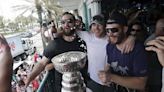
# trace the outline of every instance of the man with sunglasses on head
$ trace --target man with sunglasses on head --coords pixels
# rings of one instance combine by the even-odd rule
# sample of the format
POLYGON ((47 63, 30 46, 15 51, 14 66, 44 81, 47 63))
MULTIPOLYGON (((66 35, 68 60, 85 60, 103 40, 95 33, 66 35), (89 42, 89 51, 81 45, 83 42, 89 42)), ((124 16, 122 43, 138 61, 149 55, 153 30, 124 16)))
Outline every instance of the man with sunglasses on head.
POLYGON ((132 52, 131 52, 127 54, 122 54, 121 51, 122 48, 121 47, 125 42, 127 39, 128 35, 126 34, 128 29, 127 25, 127 21, 126 17, 122 14, 118 12, 113 12, 109 19, 108 20, 106 26, 106 30, 109 40, 109 42, 106 48, 107 52, 108 59, 107 61, 108 63, 105 69, 99 72, 99 77, 101 81, 102 81, 104 85, 107 85, 114 88, 116 92, 132 92, 143 91, 145 88, 145 86, 147 78, 147 62, 146 58, 147 58, 145 50, 143 44, 139 43, 140 42, 135 42, 134 48, 133 48, 132 52))
MULTIPOLYGON (((56 38, 48 44, 48 45, 44 50, 42 60, 35 65, 33 70, 31 74, 29 75, 27 79, 26 86, 38 75, 42 72, 48 63, 51 63, 51 59, 55 56, 65 52, 72 51, 79 51, 86 52, 86 46, 84 41, 78 37, 75 33, 75 18, 73 14, 66 12, 64 13, 63 14, 61 20, 62 34, 60 37, 56 38)), ((53 69, 48 72, 54 73, 54 76, 51 76, 55 79, 51 81, 54 84, 55 82, 55 85, 53 85, 50 83, 48 84, 51 85, 52 89, 54 89, 53 92, 61 92, 61 87, 62 87, 61 83, 62 79, 62 74, 55 70, 55 68, 53 69)), ((81 71, 82 73, 83 78, 84 76, 84 82, 85 80, 85 74, 87 71, 87 67, 84 67, 81 71)))

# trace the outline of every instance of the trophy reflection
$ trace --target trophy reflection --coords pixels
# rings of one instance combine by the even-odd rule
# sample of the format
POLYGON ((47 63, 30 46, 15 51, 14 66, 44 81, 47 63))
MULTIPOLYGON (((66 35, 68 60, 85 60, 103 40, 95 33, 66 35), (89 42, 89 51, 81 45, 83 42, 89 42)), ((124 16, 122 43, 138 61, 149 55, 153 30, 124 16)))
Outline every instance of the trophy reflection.
POLYGON ((78 51, 71 51, 69 52, 63 53, 52 58, 52 61, 56 70, 63 74, 62 79, 62 88, 61 92, 86 92, 86 87, 84 83, 84 79, 82 77, 81 73, 78 71, 81 69, 85 66, 86 60, 86 53, 78 51))

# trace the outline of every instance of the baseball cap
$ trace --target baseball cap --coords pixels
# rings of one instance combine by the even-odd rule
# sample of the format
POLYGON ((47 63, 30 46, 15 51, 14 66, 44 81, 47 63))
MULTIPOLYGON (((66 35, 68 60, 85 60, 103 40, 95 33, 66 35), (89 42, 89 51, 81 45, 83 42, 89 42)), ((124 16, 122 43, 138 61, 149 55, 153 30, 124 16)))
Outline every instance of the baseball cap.
POLYGON ((101 15, 96 15, 92 18, 91 25, 95 23, 98 24, 104 25, 105 24, 104 17, 101 15))
POLYGON ((109 17, 107 21, 107 24, 111 24, 115 23, 120 24, 126 26, 127 26, 127 20, 126 16, 116 11, 112 13, 109 17))

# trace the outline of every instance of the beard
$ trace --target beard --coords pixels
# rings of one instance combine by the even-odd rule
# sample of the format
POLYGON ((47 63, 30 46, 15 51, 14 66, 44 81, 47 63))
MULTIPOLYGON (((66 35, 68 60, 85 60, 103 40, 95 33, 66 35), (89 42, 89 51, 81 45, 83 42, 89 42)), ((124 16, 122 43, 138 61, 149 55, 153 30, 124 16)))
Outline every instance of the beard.
POLYGON ((74 34, 75 32, 75 28, 71 28, 70 30, 63 30, 63 35, 68 36, 70 36, 74 34))
POLYGON ((116 44, 120 44, 124 39, 125 37, 125 35, 122 31, 118 37, 118 39, 116 43, 116 44))
POLYGON ((126 36, 123 32, 122 32, 117 35, 119 36, 110 36, 109 41, 111 44, 119 44, 123 41, 126 36))

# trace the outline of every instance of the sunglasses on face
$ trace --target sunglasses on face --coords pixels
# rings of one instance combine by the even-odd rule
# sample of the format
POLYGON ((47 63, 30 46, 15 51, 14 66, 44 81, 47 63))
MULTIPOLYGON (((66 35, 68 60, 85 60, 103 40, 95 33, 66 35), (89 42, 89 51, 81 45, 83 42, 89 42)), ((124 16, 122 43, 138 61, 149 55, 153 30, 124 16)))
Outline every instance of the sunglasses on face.
POLYGON ((131 31, 134 31, 139 32, 141 30, 139 29, 131 29, 131 31))
POLYGON ((69 23, 67 24, 73 23, 73 19, 69 19, 67 20, 63 20, 62 19, 61 24, 69 23))
POLYGON ((119 29, 117 28, 107 28, 106 31, 106 33, 115 33, 119 31, 119 29))

